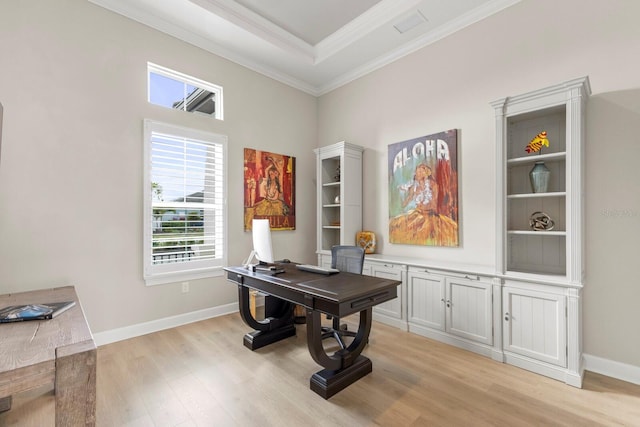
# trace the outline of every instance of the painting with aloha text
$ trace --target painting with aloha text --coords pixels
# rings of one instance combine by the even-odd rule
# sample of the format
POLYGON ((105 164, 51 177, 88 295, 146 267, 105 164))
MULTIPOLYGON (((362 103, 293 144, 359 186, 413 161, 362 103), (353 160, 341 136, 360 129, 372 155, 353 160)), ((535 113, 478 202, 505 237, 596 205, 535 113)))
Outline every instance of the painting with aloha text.
POLYGON ((389 243, 434 246, 459 246, 457 146, 457 129, 452 129, 438 133, 388 145, 389 207, 389 243))
POLYGON ((295 158, 290 156, 252 149, 244 148, 244 230, 252 230, 252 219, 269 219, 271 230, 295 230, 295 158))

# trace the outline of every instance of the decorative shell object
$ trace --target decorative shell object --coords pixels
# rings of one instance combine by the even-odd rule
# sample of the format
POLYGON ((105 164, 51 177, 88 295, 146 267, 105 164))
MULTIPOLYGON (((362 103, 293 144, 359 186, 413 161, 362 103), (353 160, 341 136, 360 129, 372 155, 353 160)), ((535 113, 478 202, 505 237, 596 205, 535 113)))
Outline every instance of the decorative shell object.
POLYGON ((548 231, 553 229, 555 225, 554 221, 550 217, 549 215, 543 212, 534 212, 530 217, 529 224, 531 229, 535 231, 548 231))
POLYGON ((356 244, 363 248, 366 254, 371 254, 375 253, 376 245, 376 237, 374 232, 368 231, 361 231, 356 233, 356 244))

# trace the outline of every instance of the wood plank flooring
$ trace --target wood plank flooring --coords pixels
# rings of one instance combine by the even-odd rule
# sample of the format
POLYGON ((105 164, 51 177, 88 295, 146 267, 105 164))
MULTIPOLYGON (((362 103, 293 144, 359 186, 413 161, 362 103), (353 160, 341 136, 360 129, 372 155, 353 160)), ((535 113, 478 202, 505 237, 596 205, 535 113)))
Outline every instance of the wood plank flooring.
MULTIPOLYGON (((98 349, 97 389, 97 426, 350 426, 640 426, 640 386, 587 372, 582 390, 469 352, 374 322, 369 344, 363 353, 373 361, 373 372, 326 401, 309 389, 309 377, 321 368, 311 359, 307 348, 305 325, 297 325, 298 335, 253 352, 242 346, 242 336, 249 330, 236 313, 103 346, 98 349)), ((42 427, 54 425, 54 400, 51 388, 44 388, 14 396, 13 410, 0 414, 0 426, 42 427)))

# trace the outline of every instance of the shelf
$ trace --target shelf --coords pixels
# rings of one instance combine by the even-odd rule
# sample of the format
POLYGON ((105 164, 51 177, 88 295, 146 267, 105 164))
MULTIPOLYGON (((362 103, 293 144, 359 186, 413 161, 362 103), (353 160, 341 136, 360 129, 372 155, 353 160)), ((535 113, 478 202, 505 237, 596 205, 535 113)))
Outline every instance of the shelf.
POLYGON ((551 153, 539 155, 538 154, 534 154, 526 156, 514 158, 507 160, 507 164, 508 166, 528 164, 533 164, 537 162, 544 161, 561 161, 566 159, 566 152, 562 151, 564 152, 551 153))
POLYGON ((544 231, 522 230, 507 230, 507 235, 520 235, 543 236, 566 236, 566 231, 544 231))
POLYGON ((331 225, 323 225, 322 228, 325 229, 332 229, 339 230, 340 228, 340 226, 338 225, 333 226, 331 225))
POLYGON ((336 182, 332 182, 322 183, 323 187, 327 187, 340 186, 341 182, 339 181, 334 181, 336 182))
POLYGON ((546 193, 527 193, 513 194, 507 195, 507 199, 524 199, 543 198, 562 197, 566 197, 566 192, 550 192, 546 193))
POLYGON ((323 208, 338 208, 342 205, 338 204, 327 204, 323 205, 323 208))

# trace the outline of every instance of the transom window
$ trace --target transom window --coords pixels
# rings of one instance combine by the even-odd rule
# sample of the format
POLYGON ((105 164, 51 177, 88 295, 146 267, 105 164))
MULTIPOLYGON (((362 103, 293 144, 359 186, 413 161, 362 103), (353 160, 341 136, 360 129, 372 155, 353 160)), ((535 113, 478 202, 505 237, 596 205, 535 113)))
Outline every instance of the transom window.
POLYGON ((223 91, 222 87, 152 63, 148 63, 148 101, 153 104, 189 112, 196 112, 211 115, 217 119, 223 120, 223 91))

